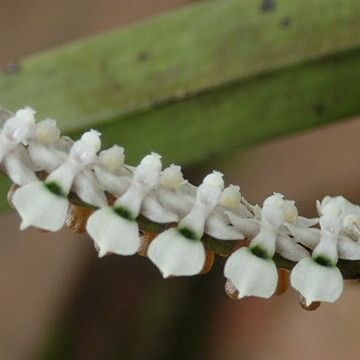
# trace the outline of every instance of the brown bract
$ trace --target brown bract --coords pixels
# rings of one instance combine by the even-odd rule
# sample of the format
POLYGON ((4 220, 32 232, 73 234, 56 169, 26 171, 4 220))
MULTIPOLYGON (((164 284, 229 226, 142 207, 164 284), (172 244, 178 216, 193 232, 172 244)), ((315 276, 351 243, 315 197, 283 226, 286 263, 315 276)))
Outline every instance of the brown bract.
POLYGON ((66 224, 74 233, 79 234, 84 234, 86 231, 86 225, 87 221, 90 216, 94 211, 94 209, 89 207, 84 207, 73 204, 71 204, 69 210, 68 215, 66 220, 66 224))
POLYGON ((140 246, 137 252, 138 252, 139 255, 145 257, 147 256, 147 251, 150 244, 158 234, 157 232, 149 231, 142 231, 143 234, 140 239, 140 246))
POLYGON ((287 269, 282 268, 278 268, 278 283, 277 288, 274 295, 282 295, 286 292, 289 287, 290 283, 290 271, 287 269))

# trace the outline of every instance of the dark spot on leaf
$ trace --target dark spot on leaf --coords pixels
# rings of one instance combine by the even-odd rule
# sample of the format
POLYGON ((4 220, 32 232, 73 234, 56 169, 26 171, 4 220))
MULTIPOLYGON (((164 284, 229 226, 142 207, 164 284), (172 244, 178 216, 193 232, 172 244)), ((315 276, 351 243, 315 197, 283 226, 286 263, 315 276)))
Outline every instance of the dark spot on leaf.
POLYGON ((140 52, 139 52, 137 56, 137 60, 141 62, 144 62, 150 59, 150 53, 147 51, 142 51, 140 52))
POLYGON ((263 0, 261 4, 261 11, 263 12, 267 12, 274 11, 276 8, 276 1, 274 0, 263 0))
POLYGON ((290 17, 286 17, 282 19, 280 24, 282 28, 287 28, 291 26, 292 22, 291 18, 290 17))
POLYGON ((19 63, 14 62, 10 62, 10 63, 5 64, 2 69, 2 71, 6 74, 15 74, 21 71, 21 67, 19 63))

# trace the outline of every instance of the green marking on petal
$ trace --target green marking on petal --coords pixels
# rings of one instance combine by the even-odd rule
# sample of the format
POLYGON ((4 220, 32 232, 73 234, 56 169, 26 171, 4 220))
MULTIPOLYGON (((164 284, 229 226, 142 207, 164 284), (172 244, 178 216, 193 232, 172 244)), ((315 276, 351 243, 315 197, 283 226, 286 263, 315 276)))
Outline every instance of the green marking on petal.
POLYGON ((321 255, 319 255, 315 257, 314 260, 316 263, 322 266, 329 267, 333 267, 337 265, 328 257, 321 255))
POLYGON ((199 240, 199 239, 195 232, 189 228, 185 227, 178 229, 179 233, 185 237, 186 238, 190 240, 199 240))
POLYGON ((121 217, 128 220, 133 221, 135 220, 135 218, 132 213, 128 210, 122 207, 116 207, 118 208, 114 208, 114 212, 121 217))
POLYGON ((260 258, 268 260, 268 259, 272 259, 271 258, 265 249, 258 245, 256 245, 254 246, 249 248, 251 252, 251 253, 260 258))
POLYGON ((65 192, 64 192, 62 188, 58 183, 54 182, 45 182, 44 184, 47 189, 54 194, 61 197, 67 197, 65 192))

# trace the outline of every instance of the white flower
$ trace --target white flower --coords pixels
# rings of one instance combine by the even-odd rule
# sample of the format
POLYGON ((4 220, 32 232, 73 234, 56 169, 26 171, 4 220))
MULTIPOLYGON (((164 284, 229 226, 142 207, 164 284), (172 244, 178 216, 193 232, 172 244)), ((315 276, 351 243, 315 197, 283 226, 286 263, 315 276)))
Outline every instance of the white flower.
MULTIPOLYGON (((288 230, 287 225, 290 221, 296 228, 304 226, 303 223, 311 224, 313 223, 310 219, 307 223, 304 219, 297 216, 297 209, 293 201, 286 200, 282 200, 281 209, 283 222, 279 226, 276 231, 276 236, 275 251, 282 256, 292 261, 298 261, 307 256, 308 256, 308 252, 292 238, 291 239, 289 228, 288 230)), ((264 208, 257 211, 256 218, 247 218, 236 215, 233 211, 227 211, 225 212, 233 226, 241 232, 246 238, 250 240, 256 237, 261 230, 261 223, 264 216, 264 208)), ((283 195, 275 194, 274 197, 279 199, 283 195)))
MULTIPOLYGON (((338 252, 339 258, 349 260, 360 260, 360 234, 359 230, 360 218, 360 207, 353 204, 343 197, 342 196, 332 197, 326 196, 321 202, 317 201, 317 207, 319 215, 323 215, 326 211, 334 206, 337 206, 339 210, 338 216, 341 222, 338 240, 338 252)), ((321 236, 321 231, 316 228, 310 228, 294 226, 293 224, 288 223, 287 226, 290 232, 296 240, 308 248, 313 249, 319 244, 321 236)))
POLYGON ((179 223, 177 227, 164 231, 151 242, 147 254, 149 258, 160 270, 164 278, 171 276, 189 276, 197 274, 202 270, 205 262, 205 248, 201 241, 204 231, 206 221, 208 217, 219 202, 224 185, 221 173, 215 171, 205 177, 202 183, 197 190, 195 203, 190 211, 179 223))
POLYGON ((307 307, 313 302, 318 301, 335 302, 341 295, 343 288, 343 279, 340 271, 336 266, 338 259, 338 243, 341 225, 341 218, 340 216, 341 210, 335 203, 322 208, 322 216, 320 219, 321 235, 319 244, 315 248, 311 257, 304 258, 294 267, 291 273, 291 283, 293 287, 305 297, 307 307))
POLYGON ((187 215, 190 211, 195 201, 196 193, 196 188, 184 179, 180 166, 172 164, 170 166, 162 171, 160 179, 160 184, 159 188, 155 190, 155 194, 160 203, 167 209, 176 214, 177 214, 180 219, 187 215))
POLYGON ((70 149, 63 149, 61 145, 63 141, 60 137, 60 131, 57 126, 55 120, 51 119, 45 119, 35 125, 35 128, 32 136, 28 141, 28 151, 34 165, 35 165, 34 169, 37 171, 42 170, 50 173, 53 171, 66 161, 70 149))
MULTIPOLYGON (((72 142, 60 137, 60 131, 57 126, 55 120, 51 119, 47 119, 36 124, 33 136, 29 141, 28 149, 36 170, 44 170, 50 173, 59 167, 65 162, 69 155, 67 149, 72 142)), ((86 203, 96 207, 103 207, 107 205, 107 199, 97 179, 93 173, 89 168, 85 168, 75 176, 73 183, 72 190, 78 195, 80 199, 86 203)), ((89 141, 87 134, 83 140, 89 141)))
POLYGON ((229 220, 229 217, 225 214, 229 210, 239 215, 246 217, 252 217, 254 216, 241 202, 242 197, 239 191, 241 189, 237 186, 231 185, 224 189, 221 195, 220 202, 206 220, 205 227, 205 233, 219 240, 240 240, 244 239, 244 235, 233 226, 229 220))
POLYGON ((27 152, 26 151, 23 146, 31 135, 35 125, 34 110, 28 107, 16 112, 16 115, 2 111, 2 117, 4 121, 0 134, 0 164, 4 171, 11 179, 15 184, 22 185, 38 180, 35 174, 32 170, 32 164, 27 152))
POLYGON ((57 127, 56 120, 48 118, 36 124, 35 127, 33 137, 35 140, 44 144, 52 144, 59 140, 61 134, 59 128, 57 127))
MULTIPOLYGON (((180 166, 172 164, 161 173, 161 185, 155 192, 156 197, 164 207, 175 213, 181 218, 187 215, 190 211, 194 204, 196 196, 196 188, 184 179, 180 166)), ((204 232, 209 235, 217 239, 224 240, 234 240, 243 239, 244 236, 232 226, 224 212, 225 207, 221 202, 226 203, 226 201, 231 202, 236 209, 240 209, 241 205, 237 200, 238 187, 231 186, 224 189, 221 197, 220 202, 207 218, 205 224, 204 232)))
POLYGON ((37 181, 24 186, 15 191, 13 198, 13 202, 14 206, 22 218, 21 229, 25 229, 29 226, 33 226, 52 231, 57 231, 64 225, 68 211, 69 203, 67 196, 69 193, 76 176, 95 160, 96 154, 100 147, 100 134, 92 129, 91 131, 84 133, 80 140, 75 142, 66 161, 58 168, 49 175, 44 182, 37 181))
POLYGON ((92 214, 88 220, 86 228, 88 233, 93 239, 99 251, 99 256, 103 256, 108 252, 124 255, 131 255, 135 254, 139 247, 140 243, 139 228, 136 219, 140 212, 144 200, 151 190, 155 188, 160 183, 161 160, 158 154, 153 153, 144 158, 135 170, 133 176, 131 183, 125 193, 115 202, 113 207, 108 207, 98 210, 92 214))
POLYGON ((298 244, 292 243, 290 239, 283 237, 282 226, 286 220, 289 214, 293 215, 292 203, 286 202, 281 194, 275 194, 265 199, 261 213, 261 218, 256 224, 253 219, 242 219, 230 213, 230 217, 235 217, 233 222, 234 226, 240 225, 247 235, 256 235, 252 240, 248 248, 242 248, 234 252, 228 259, 225 265, 224 274, 234 285, 237 289, 239 293, 238 297, 253 296, 268 298, 273 295, 276 289, 278 280, 278 275, 276 266, 272 259, 276 250, 286 250, 287 255, 293 252, 293 246, 298 244))
POLYGON ((26 108, 18 110, 15 115, 6 120, 1 130, 0 137, 0 163, 6 154, 15 149, 18 144, 22 143, 26 143, 27 139, 30 137, 32 132, 35 125, 35 117, 34 119, 35 111, 27 106, 26 108))
POLYGON ((98 161, 94 167, 94 171, 97 179, 102 189, 110 193, 116 197, 123 195, 130 185, 132 177, 132 173, 128 169, 124 167, 124 159, 125 161, 124 149, 121 147, 116 145, 108 149, 101 151, 99 155, 98 161))

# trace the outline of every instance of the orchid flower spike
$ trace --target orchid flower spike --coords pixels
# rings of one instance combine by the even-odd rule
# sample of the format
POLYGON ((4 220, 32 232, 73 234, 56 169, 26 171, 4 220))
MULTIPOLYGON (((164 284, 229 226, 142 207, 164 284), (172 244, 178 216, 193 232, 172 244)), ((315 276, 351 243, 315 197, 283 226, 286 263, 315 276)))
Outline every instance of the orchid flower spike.
POLYGON ((231 281, 238 291, 238 298, 249 296, 256 296, 266 298, 272 297, 276 289, 278 281, 278 275, 276 265, 272 259, 275 253, 278 234, 279 229, 286 219, 287 205, 281 194, 274 194, 266 199, 263 204, 259 233, 253 239, 248 248, 241 248, 233 253, 228 259, 225 265, 224 273, 225 277, 231 281))
POLYGON ((291 273, 291 285, 305 297, 307 307, 314 301, 335 302, 340 296, 343 290, 343 280, 341 272, 336 266, 338 259, 338 244, 341 225, 341 210, 336 204, 328 204, 322 210, 322 215, 320 219, 321 235, 319 244, 315 248, 311 257, 304 258, 296 264, 291 273))
POLYGON ((23 146, 31 135, 35 124, 35 111, 29 107, 17 111, 15 115, 8 112, 2 111, 2 119, 4 122, 0 134, 0 164, 4 171, 11 179, 15 183, 19 185, 23 185, 37 180, 37 178, 32 169, 32 163, 28 153, 23 146))
POLYGON ((160 270, 164 278, 171 276, 189 276, 197 274, 203 269, 206 257, 204 245, 201 241, 204 231, 206 221, 209 215, 218 204, 220 200, 222 191, 224 187, 223 174, 215 171, 213 173, 206 176, 197 190, 195 203, 190 211, 179 223, 177 227, 166 230, 156 237, 150 244, 147 254, 149 258, 160 270))
POLYGON ((160 181, 160 173, 162 165, 160 155, 153 153, 143 158, 139 165, 135 169, 131 183, 125 193, 114 203, 113 207, 106 207, 93 213, 88 220, 86 228, 88 233, 93 239, 97 248, 99 249, 99 258, 109 253, 115 253, 121 255, 131 255, 135 254, 139 247, 140 243, 139 228, 136 219, 140 212, 142 204, 149 192, 158 186, 160 181))
POLYGON ((75 142, 66 161, 48 176, 44 182, 38 181, 28 184, 15 191, 13 198, 13 202, 14 206, 22 218, 21 230, 26 228, 32 226, 51 231, 57 231, 64 225, 68 211, 69 201, 67 198, 75 178, 78 174, 95 161, 96 155, 100 148, 100 134, 94 129, 83 134, 80 140, 75 142))

